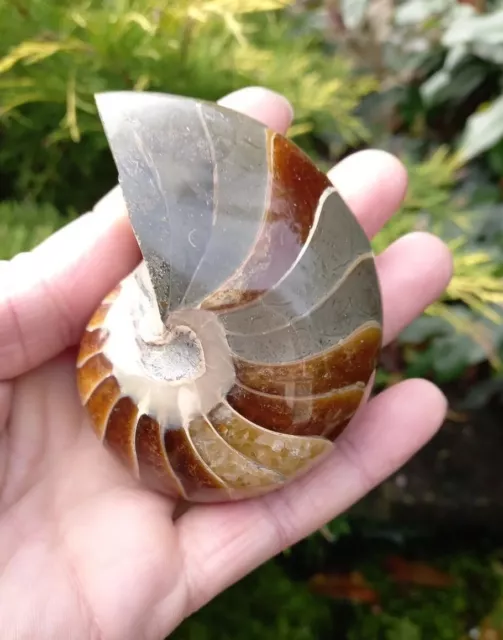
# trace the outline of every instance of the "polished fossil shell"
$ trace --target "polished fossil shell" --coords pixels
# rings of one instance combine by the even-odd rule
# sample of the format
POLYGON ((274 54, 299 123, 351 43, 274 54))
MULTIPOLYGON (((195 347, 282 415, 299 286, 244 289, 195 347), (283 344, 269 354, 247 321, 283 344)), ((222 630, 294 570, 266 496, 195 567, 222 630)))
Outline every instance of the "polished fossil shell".
POLYGON ((102 303, 85 329, 77 362, 78 388, 97 435, 148 487, 192 501, 223 501, 255 496, 279 488, 327 455, 366 396, 381 346, 381 300, 374 259, 367 237, 328 179, 295 144, 252 119, 212 103, 155 93, 116 92, 97 95, 98 110, 119 172, 119 180, 131 223, 144 260, 102 303))

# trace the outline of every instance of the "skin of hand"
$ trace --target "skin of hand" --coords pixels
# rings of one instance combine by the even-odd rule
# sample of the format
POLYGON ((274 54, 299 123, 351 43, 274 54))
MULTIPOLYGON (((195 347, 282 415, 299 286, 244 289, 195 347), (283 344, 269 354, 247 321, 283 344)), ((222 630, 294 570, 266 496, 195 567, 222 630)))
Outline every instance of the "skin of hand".
MULTIPOLYGON (((32 251, 0 264, 0 625, 2 640, 161 640, 191 614, 250 571, 343 512, 400 467, 432 437, 445 419, 446 399, 434 385, 424 380, 408 380, 385 390, 361 408, 329 459, 289 486, 265 497, 234 504, 194 506, 175 518, 176 503, 146 490, 98 443, 79 400, 75 378, 76 351, 84 326, 103 297, 138 264, 140 255, 117 187, 91 211, 57 232, 32 251)), ((449 251, 439 239, 426 233, 412 233, 399 239, 376 258, 384 307, 384 343, 389 342, 443 292, 451 277, 452 263, 449 251)), ((370 150, 354 154, 332 169, 329 174, 370 238, 399 210, 408 180, 402 163, 385 152, 370 150)), ((285 133, 292 119, 292 109, 282 96, 253 86, 226 96, 220 103, 256 118, 278 132, 285 133)))

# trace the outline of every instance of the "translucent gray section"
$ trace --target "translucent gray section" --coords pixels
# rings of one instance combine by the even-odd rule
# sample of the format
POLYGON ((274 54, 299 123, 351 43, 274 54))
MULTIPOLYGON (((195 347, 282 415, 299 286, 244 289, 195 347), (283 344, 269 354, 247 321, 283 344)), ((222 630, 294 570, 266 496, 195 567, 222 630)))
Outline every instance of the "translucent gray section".
POLYGON ((357 258, 370 253, 370 247, 368 239, 340 196, 334 189, 327 189, 320 200, 312 236, 308 239, 305 249, 293 267, 279 283, 256 302, 246 307, 220 316, 228 332, 232 334, 250 335, 267 333, 286 327, 296 319, 307 314, 333 292, 357 258))
POLYGON ((214 224, 206 250, 184 299, 184 305, 193 306, 198 304, 209 294, 219 289, 240 267, 252 251, 266 212, 268 180, 268 174, 266 129, 247 118, 231 111, 211 109, 202 103, 200 110, 212 151, 215 170, 215 189, 214 193, 215 217, 214 224))
POLYGON ((178 308, 206 247, 213 223, 213 166, 210 148, 198 112, 196 102, 163 95, 132 92, 107 93, 97 97, 98 108, 119 173, 119 180, 131 221, 157 293, 161 292, 166 309, 178 308))
POLYGON ((243 262, 251 251, 265 211, 268 172, 266 152, 266 130, 261 124, 245 116, 210 103, 164 94, 133 92, 99 94, 96 99, 100 115, 119 173, 119 180, 133 228, 141 249, 163 314, 182 306, 195 306, 228 279, 243 262))
POLYGON ((307 358, 331 349, 362 325, 370 321, 381 322, 381 304, 375 264, 372 257, 367 257, 357 264, 337 289, 307 315, 295 321, 286 327, 262 335, 228 335, 228 343, 236 355, 251 362, 276 363, 290 362, 307 358))

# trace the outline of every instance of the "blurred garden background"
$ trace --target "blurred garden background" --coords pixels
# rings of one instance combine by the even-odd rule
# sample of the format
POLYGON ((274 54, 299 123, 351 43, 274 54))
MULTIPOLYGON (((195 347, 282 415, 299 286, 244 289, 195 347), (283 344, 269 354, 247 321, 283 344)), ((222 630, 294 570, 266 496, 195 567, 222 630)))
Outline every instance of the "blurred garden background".
POLYGON ((94 105, 93 93, 113 89, 157 90, 214 100, 245 85, 263 85, 285 94, 295 107, 296 117, 289 134, 324 169, 355 150, 371 146, 392 151, 408 165, 411 186, 401 212, 373 241, 377 252, 407 230, 429 229, 448 241, 455 256, 455 275, 445 295, 383 352, 378 378, 380 389, 409 376, 425 376, 440 384, 450 399, 449 416, 440 434, 406 467, 348 513, 262 567, 185 622, 174 634, 175 640, 323 640, 503 640, 503 148, 503 0, 337 0, 293 2, 279 0, 1 0, 0 15, 0 259, 29 249, 59 227, 88 209, 116 182, 116 173, 94 105))

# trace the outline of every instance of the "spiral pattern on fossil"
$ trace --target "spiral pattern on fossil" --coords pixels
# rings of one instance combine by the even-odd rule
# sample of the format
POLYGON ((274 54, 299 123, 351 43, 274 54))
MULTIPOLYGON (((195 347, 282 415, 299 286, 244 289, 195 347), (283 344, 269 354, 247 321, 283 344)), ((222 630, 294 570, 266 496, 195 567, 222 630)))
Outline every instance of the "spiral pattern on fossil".
POLYGON ((159 94, 120 92, 98 96, 98 107, 117 167, 127 210, 144 259, 141 264, 106 297, 85 329, 77 362, 78 388, 98 437, 149 487, 193 501, 223 501, 255 496, 279 488, 328 454, 364 399, 381 349, 381 301, 374 259, 367 237, 328 179, 296 145, 245 116, 210 103, 159 94))

